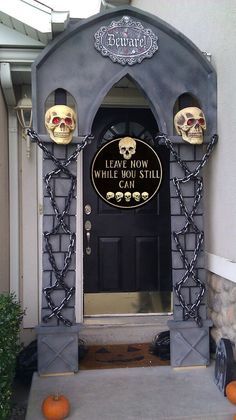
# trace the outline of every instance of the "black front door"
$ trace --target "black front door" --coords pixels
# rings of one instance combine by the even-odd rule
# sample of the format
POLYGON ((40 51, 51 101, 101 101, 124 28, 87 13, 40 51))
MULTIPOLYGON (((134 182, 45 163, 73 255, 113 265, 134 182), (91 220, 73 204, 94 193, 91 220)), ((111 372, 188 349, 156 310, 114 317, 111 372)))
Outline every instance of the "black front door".
POLYGON ((121 209, 113 207, 103 201, 98 195, 91 184, 90 169, 92 160, 98 148, 107 141, 126 136, 130 136, 144 140, 153 145, 153 139, 158 129, 156 122, 150 110, 146 109, 131 109, 101 108, 97 114, 93 126, 94 140, 84 149, 83 165, 84 181, 83 185, 84 197, 84 289, 85 293, 130 292, 157 291, 168 291, 171 287, 171 272, 170 263, 171 259, 170 246, 170 219, 169 196, 169 155, 165 147, 161 146, 155 148, 161 160, 163 169, 163 176, 161 188, 156 196, 146 204, 136 209, 121 209))

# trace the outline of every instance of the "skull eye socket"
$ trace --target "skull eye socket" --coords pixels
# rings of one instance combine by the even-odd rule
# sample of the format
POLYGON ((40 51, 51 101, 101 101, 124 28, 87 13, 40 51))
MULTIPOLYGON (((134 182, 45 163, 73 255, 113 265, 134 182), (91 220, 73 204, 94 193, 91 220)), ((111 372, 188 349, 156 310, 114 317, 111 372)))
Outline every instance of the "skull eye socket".
POLYGON ((194 125, 195 123, 199 123, 198 124, 203 126, 204 124, 205 126, 205 120, 204 118, 194 119, 195 118, 191 118, 187 120, 187 125, 190 126, 194 125))
POLYGON ((132 152, 134 148, 133 147, 129 147, 129 152, 132 152))
POLYGON ((125 153, 126 149, 125 147, 122 147, 121 150, 122 153, 125 153))
POLYGON ((72 125, 72 119, 70 117, 66 117, 65 120, 66 125, 72 125))
POLYGON ((55 117, 52 119, 52 123, 55 124, 59 124, 61 120, 60 117, 55 117))
POLYGON ((193 118, 189 118, 187 121, 187 125, 190 126, 194 125, 196 120, 193 118))

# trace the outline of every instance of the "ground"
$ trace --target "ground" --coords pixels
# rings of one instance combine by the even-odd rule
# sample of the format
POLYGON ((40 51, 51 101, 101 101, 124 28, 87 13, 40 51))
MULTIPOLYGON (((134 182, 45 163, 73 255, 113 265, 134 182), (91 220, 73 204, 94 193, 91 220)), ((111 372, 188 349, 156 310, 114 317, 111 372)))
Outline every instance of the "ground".
POLYGON ((31 384, 23 384, 19 381, 15 381, 13 385, 13 411, 11 416, 9 420, 25 420, 27 406, 30 389, 31 384))

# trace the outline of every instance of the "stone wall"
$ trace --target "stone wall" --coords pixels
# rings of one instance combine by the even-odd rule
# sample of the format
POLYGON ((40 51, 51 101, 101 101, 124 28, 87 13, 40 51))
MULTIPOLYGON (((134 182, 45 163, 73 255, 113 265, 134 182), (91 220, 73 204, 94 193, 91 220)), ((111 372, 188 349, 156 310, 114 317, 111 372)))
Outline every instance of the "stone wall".
MULTIPOLYGON (((177 195, 176 189, 172 182, 172 178, 183 178, 185 175, 183 170, 171 154, 170 156, 170 176, 171 180, 170 187, 171 219, 171 228, 172 232, 181 230, 185 225, 187 220, 181 209, 179 199, 177 195)), ((175 149, 180 157, 185 163, 189 169, 193 171, 196 168, 204 154, 203 146, 193 146, 182 142, 182 144, 175 145, 175 149)), ((180 254, 172 237, 172 276, 173 286, 182 279, 186 271, 180 254)), ((189 264, 193 257, 195 248, 197 244, 198 234, 194 231, 193 227, 189 227, 188 231, 179 238, 189 264)), ((181 292, 187 305, 193 305, 200 290, 190 275, 182 287, 181 292)), ((190 214, 193 207, 197 185, 195 180, 191 180, 181 185, 181 191, 183 196, 184 202, 190 214)), ((204 243, 199 253, 194 270, 197 278, 205 284, 206 282, 206 272, 204 268, 204 243)), ((175 293, 173 293, 173 308, 174 318, 177 322, 183 320, 185 314, 175 293)), ((203 231, 203 198, 199 204, 194 215, 193 220, 199 230, 203 231)), ((206 320, 206 293, 199 307, 199 313, 203 321, 206 320)), ((203 176, 200 172, 199 176, 203 176)))
MULTIPOLYGON (((213 326, 211 330, 211 334, 216 343, 222 338, 228 338, 235 346, 236 342, 236 284, 219 276, 215 274, 209 273, 208 286, 209 289, 208 294, 208 306, 209 316, 213 322, 213 326)), ((234 347, 234 354, 236 358, 236 352, 234 347)))
MULTIPOLYGON (((182 198, 186 209, 186 216, 180 204, 180 199, 175 187, 171 182, 170 194, 171 210, 171 228, 172 232, 178 233, 178 243, 172 242, 172 278, 174 287, 183 279, 188 269, 189 271, 189 276, 181 286, 179 297, 173 292, 173 313, 174 319, 168 322, 170 333, 171 365, 174 367, 208 365, 210 362, 209 347, 209 328, 212 322, 207 319, 206 303, 207 299, 205 292, 199 304, 199 313, 196 306, 201 289, 196 281, 198 278, 204 285, 206 282, 206 271, 204 268, 204 243, 199 242, 200 246, 198 251, 198 242, 204 229, 202 200, 198 201, 201 195, 199 188, 201 184, 200 179, 201 172, 198 177, 179 184, 179 194, 182 198), (185 260, 184 262, 178 248, 180 244, 185 260), (195 206, 196 195, 198 197, 197 206, 192 215, 192 211, 195 206), (195 261, 192 271, 190 268, 192 261, 195 261), (196 324, 197 319, 201 324, 201 328, 196 324), (180 301, 180 297, 184 300, 181 306, 180 301)), ((204 150, 202 146, 195 146, 182 143, 178 145, 175 143, 175 149, 190 171, 194 171, 204 155, 204 150)), ((170 178, 184 178, 187 174, 171 155, 170 164, 170 178)))
MULTIPOLYGON (((63 173, 59 173, 54 175, 51 180, 50 185, 54 193, 55 201, 61 215, 65 208, 69 191, 71 187, 71 179, 63 173)), ((58 270, 62 270, 64 266, 69 244, 69 235, 60 227, 50 238, 50 242, 52 246, 53 253, 58 270)), ((43 228, 43 232, 51 232, 59 222, 53 209, 49 195, 44 184, 44 205, 43 228)), ((57 280, 53 271, 49 256, 45 249, 44 243, 43 262, 43 288, 53 286, 57 280)), ((47 144, 47 148, 55 157, 63 162, 75 151, 76 145, 60 146, 53 144, 47 144)), ((65 223, 72 233, 76 231, 76 203, 75 196, 73 196, 69 212, 64 219, 65 223)), ((63 317, 68 319, 71 323, 75 323, 75 299, 74 295, 66 304, 62 310, 63 317)), ((64 279, 66 286, 70 288, 75 286, 75 254, 73 254, 69 268, 64 279)), ((55 306, 59 306, 65 297, 65 290, 59 286, 56 290, 52 291, 50 295, 55 306)), ((57 168, 50 158, 44 156, 43 165, 43 176, 44 176, 57 168)), ((49 308, 44 295, 42 296, 42 317, 50 315, 51 311, 49 308)), ((69 171, 76 177, 76 162, 72 161, 68 167, 69 171)), ((50 319, 46 325, 53 326, 58 325, 58 320, 55 316, 50 319)))

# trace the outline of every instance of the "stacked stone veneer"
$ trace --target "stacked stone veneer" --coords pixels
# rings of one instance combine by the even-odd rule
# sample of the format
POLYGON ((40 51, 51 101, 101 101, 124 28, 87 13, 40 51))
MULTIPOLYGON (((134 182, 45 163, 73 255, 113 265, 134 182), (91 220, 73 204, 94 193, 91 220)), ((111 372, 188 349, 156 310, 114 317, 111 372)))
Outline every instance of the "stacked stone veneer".
POLYGON ((222 338, 228 338, 234 345, 234 352, 236 358, 235 344, 236 346, 236 284, 232 282, 214 274, 209 273, 208 280, 208 301, 209 315, 213 322, 213 326, 211 330, 211 334, 216 343, 222 338))
MULTIPOLYGON (((207 298, 205 294, 201 303, 199 313, 203 322, 203 327, 199 328, 193 319, 184 320, 184 310, 181 306, 175 291, 173 291, 173 316, 174 320, 168 323, 171 334, 171 364, 174 366, 205 365, 209 363, 209 322, 207 319, 207 298)), ((173 177, 182 178, 186 175, 183 170, 170 154, 170 174, 171 230, 172 232, 181 230, 186 223, 186 219, 181 209, 176 189, 172 181, 173 177)), ((190 170, 194 170, 204 154, 203 146, 195 146, 188 144, 175 144, 174 147, 180 157, 187 165, 190 170)), ((186 271, 183 264, 180 254, 176 247, 176 244, 172 235, 172 278, 173 286, 180 281, 186 271)), ((197 235, 192 227, 185 234, 180 236, 181 243, 189 262, 191 261, 197 241, 197 235)), ((197 186, 195 181, 191 180, 181 185, 183 197, 189 212, 191 212, 194 202, 197 186)), ((182 287, 181 292, 187 304, 193 304, 200 290, 190 276, 186 283, 182 287)), ((207 275, 204 266, 204 244, 203 244, 198 257, 195 267, 197 277, 205 284, 207 275)), ((203 200, 201 200, 194 216, 194 220, 199 230, 204 231, 203 214, 203 200)), ((199 176, 203 176, 201 172, 199 176)))

